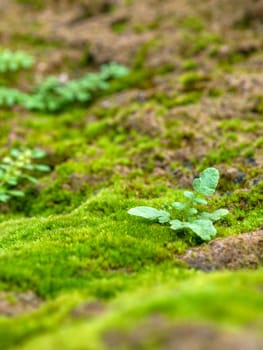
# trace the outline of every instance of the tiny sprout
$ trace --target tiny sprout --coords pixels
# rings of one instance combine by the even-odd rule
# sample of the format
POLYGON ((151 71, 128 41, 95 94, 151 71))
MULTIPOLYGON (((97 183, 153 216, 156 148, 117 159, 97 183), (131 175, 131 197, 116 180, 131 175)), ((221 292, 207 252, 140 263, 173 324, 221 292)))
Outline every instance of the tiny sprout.
POLYGON ((193 184, 194 192, 190 191, 184 191, 183 195, 187 199, 183 202, 175 202, 165 205, 164 208, 170 211, 160 210, 150 207, 143 206, 132 208, 127 212, 131 215, 138 216, 153 222, 157 222, 161 224, 169 224, 171 229, 175 231, 191 231, 205 241, 211 240, 217 233, 213 223, 219 220, 229 213, 227 209, 219 209, 211 213, 205 212, 199 206, 207 205, 207 200, 203 197, 213 195, 217 187, 220 175, 218 169, 210 167, 204 170, 201 174, 199 178, 194 179, 193 184), (172 213, 173 215, 175 210, 177 218, 171 219, 172 213))

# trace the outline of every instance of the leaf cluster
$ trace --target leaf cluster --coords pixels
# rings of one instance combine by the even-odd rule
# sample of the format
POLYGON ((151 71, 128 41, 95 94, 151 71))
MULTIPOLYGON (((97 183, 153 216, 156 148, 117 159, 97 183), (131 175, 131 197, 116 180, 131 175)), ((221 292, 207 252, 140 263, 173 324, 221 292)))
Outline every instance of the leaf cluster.
POLYGON ((186 200, 183 202, 174 202, 166 206, 167 210, 160 210, 155 208, 143 206, 132 208, 127 212, 131 215, 137 216, 162 224, 170 224, 170 228, 175 231, 191 231, 205 241, 212 239, 217 233, 213 223, 219 220, 229 213, 227 209, 219 209, 211 213, 203 211, 203 206, 209 204, 205 198, 205 197, 213 195, 216 189, 220 177, 219 172, 216 168, 211 168, 204 169, 199 178, 194 179, 193 186, 194 191, 184 191, 184 196, 186 200), (174 211, 176 215, 176 219, 172 219, 174 211))
POLYGON ((35 163, 35 160, 43 158, 45 156, 45 152, 37 149, 32 150, 26 148, 21 150, 13 149, 7 157, 3 158, 0 164, 0 202, 7 202, 12 197, 20 197, 24 196, 24 192, 17 188, 20 183, 25 180, 29 181, 35 184, 39 181, 31 174, 37 171, 43 172, 47 172, 51 169, 47 165, 39 164, 35 163))
POLYGON ((24 101, 26 101, 27 97, 27 95, 16 89, 14 89, 3 87, 0 86, 0 106, 5 107, 11 107, 15 105, 23 105, 24 101))
POLYGON ((34 60, 32 56, 22 51, 18 51, 14 52, 8 49, 7 49, 0 51, 0 73, 15 72, 21 69, 28 69, 32 67, 34 63, 34 60))
POLYGON ((88 102, 93 99, 95 94, 108 89, 110 80, 121 78, 128 74, 128 70, 127 68, 116 63, 112 63, 108 65, 103 65, 99 73, 90 73, 79 79, 69 81, 65 82, 54 76, 47 77, 46 79, 34 88, 29 93, 25 93, 16 89, 11 89, 4 87, 0 87, 0 106, 9 107, 16 105, 20 105, 29 110, 34 110, 44 112, 53 112, 58 111, 70 104, 79 102, 80 103, 88 102))

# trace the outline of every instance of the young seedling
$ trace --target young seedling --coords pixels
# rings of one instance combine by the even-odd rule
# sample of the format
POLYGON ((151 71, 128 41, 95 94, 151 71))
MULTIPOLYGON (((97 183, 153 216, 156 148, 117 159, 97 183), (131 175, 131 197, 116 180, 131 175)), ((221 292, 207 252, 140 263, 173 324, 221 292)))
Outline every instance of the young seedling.
POLYGON ((183 202, 174 202, 166 206, 169 211, 159 210, 151 207, 141 206, 132 208, 127 212, 131 215, 138 216, 153 222, 157 222, 161 224, 170 224, 171 229, 175 231, 191 231, 205 241, 211 240, 217 233, 213 223, 219 220, 229 213, 227 209, 219 209, 211 213, 202 210, 202 206, 209 204, 205 198, 214 194, 220 177, 219 172, 216 168, 206 168, 201 174, 199 178, 194 179, 193 186, 194 191, 184 191, 184 197, 187 199, 183 202), (172 215, 175 211, 177 218, 172 219, 172 215))
POLYGON ((37 171, 46 172, 51 169, 46 165, 34 163, 34 160, 42 158, 45 156, 45 152, 40 150, 36 150, 26 149, 21 150, 13 149, 8 157, 5 157, 0 164, 0 202, 5 202, 9 201, 13 197, 20 197, 24 196, 24 192, 19 189, 18 191, 17 187, 23 180, 27 180, 33 183, 37 184, 38 180, 33 176, 30 173, 37 171))

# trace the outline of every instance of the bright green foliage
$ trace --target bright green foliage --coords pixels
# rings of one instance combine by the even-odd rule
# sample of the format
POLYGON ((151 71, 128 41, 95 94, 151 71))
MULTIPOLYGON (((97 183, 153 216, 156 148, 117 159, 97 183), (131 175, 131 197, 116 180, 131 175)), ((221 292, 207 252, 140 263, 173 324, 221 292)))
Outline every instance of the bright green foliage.
POLYGON ((128 212, 131 215, 142 217, 149 220, 158 222, 162 224, 165 223, 170 223, 172 231, 180 231, 189 230, 193 232, 203 240, 207 241, 213 238, 217 231, 212 223, 219 220, 229 213, 227 209, 220 209, 210 213, 200 211, 198 205, 204 205, 208 202, 199 195, 211 196, 215 191, 219 180, 219 171, 215 168, 208 168, 202 172, 199 178, 193 180, 193 187, 196 192, 186 191, 184 193, 184 197, 188 200, 185 202, 174 202, 167 206, 170 210, 175 209, 180 220, 178 219, 170 220, 171 214, 168 212, 162 210, 158 210, 154 208, 141 206, 130 209, 128 212))
POLYGON ((36 178, 30 174, 35 171, 47 172, 51 169, 48 166, 40 164, 36 164, 32 161, 41 158, 45 156, 45 152, 40 150, 35 150, 25 149, 21 150, 13 149, 8 157, 3 158, 2 163, 0 163, 0 202, 6 202, 12 197, 20 197, 24 196, 24 191, 16 189, 19 184, 24 180, 27 180, 36 184, 38 182, 36 178))
POLYGON ((93 73, 87 74, 83 78, 76 80, 71 80, 67 82, 61 82, 57 77, 49 77, 38 86, 36 88, 32 95, 28 95, 22 104, 27 108, 31 110, 48 111, 55 111, 60 110, 67 105, 78 102, 82 103, 91 101, 94 97, 94 94, 104 90, 107 90, 109 86, 108 82, 113 79, 117 79, 123 77, 128 74, 128 69, 115 63, 113 63, 108 65, 102 66, 101 70, 98 74, 93 73))
POLYGON ((216 229, 213 225, 212 221, 199 219, 191 221, 190 222, 191 218, 189 218, 189 222, 185 222, 178 220, 174 220, 170 221, 171 226, 171 230, 172 229, 176 231, 181 231, 185 229, 189 229, 204 240, 209 240, 213 237, 214 237, 216 233, 216 229))
POLYGON ((208 196, 213 194, 217 186, 219 179, 219 173, 217 169, 213 168, 208 168, 201 174, 200 178, 195 179, 193 183, 194 190, 198 193, 201 194, 206 195, 208 196))
POLYGON ((21 51, 13 52, 7 49, 6 50, 0 51, 0 73, 10 72, 9 71, 13 72, 17 71, 21 69, 26 69, 31 68, 34 62, 34 61, 33 57, 24 52, 21 51))
POLYGON ((109 88, 109 80, 118 79, 124 77, 129 73, 127 68, 116 63, 110 63, 112 64, 102 66, 99 73, 90 73, 79 79, 75 80, 70 80, 66 82, 62 81, 58 78, 53 76, 48 77, 40 84, 34 88, 31 93, 24 93, 18 90, 0 87, 0 106, 10 107, 16 105, 20 105, 30 110, 34 110, 44 112, 52 112, 60 110, 70 104, 89 102, 94 98, 94 95, 109 88))
POLYGON ((189 90, 189 91, 198 89, 199 85, 208 79, 209 78, 205 75, 201 73, 195 72, 188 72, 183 74, 179 77, 179 81, 180 83, 184 88, 184 90, 189 90))
POLYGON ((11 107, 15 105, 21 105, 26 100, 27 96, 27 95, 16 89, 12 89, 4 87, 0 87, 0 106, 5 107, 11 107))

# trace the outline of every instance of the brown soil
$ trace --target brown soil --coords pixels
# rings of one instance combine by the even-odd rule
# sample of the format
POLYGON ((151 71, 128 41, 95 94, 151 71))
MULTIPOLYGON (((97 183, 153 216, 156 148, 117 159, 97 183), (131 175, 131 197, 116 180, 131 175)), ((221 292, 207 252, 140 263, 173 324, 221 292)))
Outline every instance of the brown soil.
POLYGON ((95 301, 94 302, 90 302, 84 303, 78 306, 71 311, 71 316, 75 318, 91 318, 97 316, 101 314, 105 311, 105 307, 101 302, 95 301))
MULTIPOLYGON (((1 13, 0 36, 3 42, 7 42, 12 37, 27 35, 52 42, 56 41, 67 47, 66 53, 63 49, 54 51, 54 61, 63 61, 66 56, 74 57, 74 52, 81 52, 88 51, 91 60, 97 65, 114 60, 129 65, 133 62, 135 54, 150 43, 145 59, 150 66, 156 67, 166 63, 175 64, 183 53, 191 46, 190 40, 195 40, 196 33, 194 29, 188 39, 178 25, 186 18, 195 18, 197 13, 201 20, 210 20, 206 32, 216 34, 224 38, 224 44, 219 52, 223 57, 235 52, 248 55, 262 48, 262 44, 252 31, 237 30, 240 23, 253 22, 253 26, 257 28, 257 24, 260 20, 259 11, 263 7, 260 1, 249 3, 245 0, 237 2, 232 2, 221 0, 196 2, 192 0, 182 0, 178 1, 170 0, 163 1, 155 0, 133 1, 127 6, 123 0, 77 1, 47 1, 44 10, 33 12, 34 6, 17 2, 13 0, 2 0, 0 7, 1 13), (62 54, 58 55, 59 50, 62 54)), ((51 58, 52 53, 48 52, 49 62, 51 58)))
POLYGON ((180 259, 187 263, 190 266, 196 269, 207 271, 226 269, 232 269, 234 270, 242 268, 249 268, 254 269, 263 265, 263 229, 255 232, 242 234, 239 235, 216 239, 207 244, 197 248, 189 249, 180 259))
POLYGON ((0 317, 3 316, 12 317, 17 316, 21 314, 27 313, 39 308, 43 301, 35 294, 31 291, 26 292, 9 292, 11 293, 4 292, 0 292, 0 317))
POLYGON ((263 343, 256 339, 256 337, 250 334, 236 334, 217 329, 213 326, 190 324, 182 324, 174 325, 170 322, 162 317, 158 315, 151 317, 145 322, 129 332, 113 330, 107 333, 104 337, 105 344, 107 345, 107 349, 112 349, 116 350, 121 349, 134 349, 138 350, 142 349, 175 350, 234 350, 263 350, 263 343))

